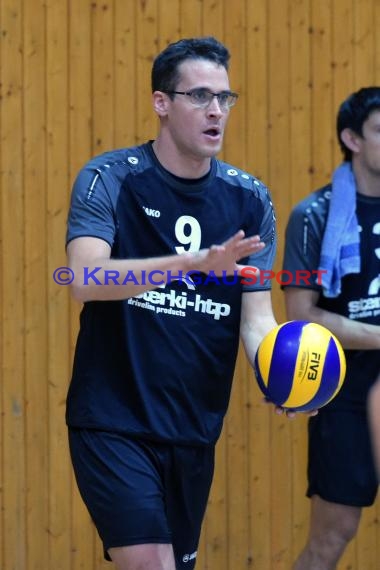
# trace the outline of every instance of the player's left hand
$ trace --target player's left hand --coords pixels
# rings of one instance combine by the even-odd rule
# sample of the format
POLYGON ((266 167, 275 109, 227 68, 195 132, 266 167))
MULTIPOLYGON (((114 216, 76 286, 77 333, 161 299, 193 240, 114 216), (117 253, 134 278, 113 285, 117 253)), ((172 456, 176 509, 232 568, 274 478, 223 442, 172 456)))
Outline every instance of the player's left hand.
POLYGON ((264 397, 263 400, 266 404, 270 404, 274 406, 274 411, 276 415, 286 415, 286 417, 290 419, 294 419, 297 415, 298 414, 304 414, 308 416, 309 417, 316 416, 318 413, 318 409, 314 409, 306 412, 299 412, 292 410, 290 410, 274 404, 264 397))

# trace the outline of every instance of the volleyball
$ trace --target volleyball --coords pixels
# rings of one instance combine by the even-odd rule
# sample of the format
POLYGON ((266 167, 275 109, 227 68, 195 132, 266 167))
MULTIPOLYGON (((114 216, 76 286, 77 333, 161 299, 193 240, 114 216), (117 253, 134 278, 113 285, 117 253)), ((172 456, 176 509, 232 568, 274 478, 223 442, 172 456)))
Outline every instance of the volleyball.
POLYGON ((300 411, 308 411, 322 407, 332 400, 342 387, 346 371, 346 362, 344 353, 341 345, 337 339, 327 328, 312 322, 294 320, 278 325, 264 337, 259 346, 255 357, 254 368, 258 385, 268 401, 289 410, 300 411))

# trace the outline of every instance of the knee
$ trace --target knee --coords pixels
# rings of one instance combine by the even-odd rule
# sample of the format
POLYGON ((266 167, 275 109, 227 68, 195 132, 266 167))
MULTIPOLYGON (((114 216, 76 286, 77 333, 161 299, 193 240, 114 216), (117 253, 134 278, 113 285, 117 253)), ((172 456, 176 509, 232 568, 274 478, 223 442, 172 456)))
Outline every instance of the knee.
POLYGON ((317 536, 314 536, 314 546, 318 548, 322 546, 322 548, 336 550, 342 550, 355 536, 357 532, 359 523, 359 517, 348 517, 338 521, 337 520, 335 525, 326 526, 317 536))

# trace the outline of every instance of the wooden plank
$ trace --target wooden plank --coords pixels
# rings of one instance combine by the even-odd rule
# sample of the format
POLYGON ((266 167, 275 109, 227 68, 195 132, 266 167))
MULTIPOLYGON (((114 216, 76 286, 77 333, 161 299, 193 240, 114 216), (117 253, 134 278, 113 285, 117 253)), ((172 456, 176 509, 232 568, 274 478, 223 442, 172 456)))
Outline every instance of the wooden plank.
POLYGON ((220 41, 224 42, 224 23, 225 11, 228 10, 228 5, 225 0, 221 2, 215 2, 215 0, 203 0, 201 7, 201 34, 204 36, 212 36, 220 41))
MULTIPOLYGON (((249 558, 252 568, 270 568, 271 560, 271 483, 270 479, 271 463, 270 451, 271 443, 271 422, 272 408, 263 404, 263 397, 258 387, 250 366, 246 363, 246 370, 248 418, 248 485, 249 501, 248 512, 249 546, 249 558)), ((268 154, 269 150, 268 127, 268 76, 267 53, 268 31, 268 8, 265 1, 246 4, 246 72, 243 92, 238 104, 245 107, 244 135, 245 139, 247 169, 268 184, 269 180, 268 154)))
POLYGON ((227 498, 227 530, 228 536, 227 550, 228 568, 249 568, 251 559, 251 549, 249 543, 249 528, 247 524, 249 500, 248 479, 248 411, 247 382, 243 372, 245 362, 242 356, 238 360, 230 403, 225 425, 225 435, 227 443, 226 456, 226 472, 227 478, 226 482, 227 498))
MULTIPOLYGON (((268 27, 271 31, 268 40, 267 64, 269 68, 269 87, 268 91, 269 103, 269 150, 271 159, 269 166, 269 184, 272 191, 277 213, 279 237, 284 233, 290 188, 290 172, 289 168, 291 151, 289 138, 290 126, 290 90, 289 80, 290 72, 290 48, 289 27, 283 24, 289 21, 289 2, 278 3, 274 0, 269 0, 268 5, 268 27)), ((279 570, 288 570, 291 564, 291 553, 289 548, 292 538, 291 522, 292 510, 292 498, 289 492, 292 470, 292 460, 291 431, 288 419, 271 414, 271 473, 270 477, 271 493, 271 528, 270 526, 272 558, 267 567, 279 570)), ((281 240, 275 269, 282 255, 281 240)), ((274 304, 277 312, 276 298, 274 304)))
POLYGON ((246 9, 246 65, 245 88, 237 104, 246 107, 244 132, 246 149, 247 149, 246 158, 247 169, 268 184, 269 171, 268 116, 268 68, 267 61, 268 25, 267 5, 265 0, 261 0, 257 3, 247 2, 246 9))
POLYGON ((24 219, 23 186, 24 177, 22 156, 23 142, 22 71, 22 49, 23 45, 22 24, 22 2, 15 0, 3 0, 1 7, 1 82, 3 95, 1 109, 1 136, 2 140, 0 177, 1 183, 1 193, 2 281, 2 377, 2 443, 3 495, 2 514, 3 528, 1 560, 2 568, 24 569, 27 563, 25 518, 26 514, 25 490, 26 486, 25 459, 25 404, 24 315, 24 219))
MULTIPOLYGON (((4 421, 5 401, 3 397, 4 375, 3 361, 4 343, 4 329, 3 325, 4 321, 3 302, 4 302, 3 283, 3 279, 0 279, 0 373, 0 457, 4 458, 4 441, 3 437, 4 431, 4 421)), ((0 461, 0 567, 4 566, 4 526, 3 515, 5 511, 4 502, 4 484, 5 470, 4 461, 0 461)), ((4 97, 3 87, 4 81, 2 73, 3 48, 4 40, 3 12, 0 5, 0 73, 0 102, 4 97)), ((0 176, 0 220, 3 221, 3 201, 1 197, 4 193, 3 178, 1 174, 3 170, 3 164, 0 144, 0 163, 1 167, 0 176)), ((3 241, 2 224, 0 230, 0 267, 1 275, 4 275, 3 250, 3 241)), ((0 107, 0 132, 2 132, 2 112, 0 107)))
POLYGON ((354 29, 353 51, 354 63, 353 61, 354 90, 367 86, 374 85, 375 73, 375 59, 374 55, 375 45, 375 29, 373 25, 375 12, 375 9, 373 0, 356 0, 353 5, 354 15, 353 19, 354 29))
POLYGON ((249 544, 250 548, 249 556, 253 568, 271 568, 271 517, 271 479, 269 475, 271 471, 271 427, 272 407, 263 403, 263 396, 258 387, 252 371, 247 363, 248 401, 248 484, 249 494, 248 525, 250 536, 249 544))
MULTIPOLYGON (((335 118, 337 111, 333 106, 332 59, 332 37, 331 6, 327 3, 311 0, 311 47, 312 69, 312 93, 310 124, 312 143, 312 156, 310 169, 312 191, 331 181, 331 174, 334 167, 333 161, 334 147, 338 146, 335 127, 335 118)), ((307 194, 299 189, 298 201, 307 194)))
POLYGON ((115 102, 114 107, 115 121, 114 130, 115 146, 118 148, 123 147, 132 146, 137 143, 136 130, 136 116, 135 111, 137 103, 138 95, 136 88, 136 68, 137 64, 136 45, 137 30, 136 25, 136 0, 115 0, 115 37, 114 41, 115 61, 114 84, 114 98, 115 102))
MULTIPOLYGON (((336 114, 340 105, 354 89, 353 64, 354 59, 353 54, 353 17, 355 0, 335 0, 331 5, 331 11, 332 25, 331 29, 332 39, 332 69, 333 91, 333 107, 336 114)), ((341 162, 342 158, 341 152, 337 145, 333 146, 333 163, 337 165, 341 162)))
POLYGON ((180 39, 180 0, 169 0, 165 3, 159 1, 158 5, 157 46, 159 52, 166 48, 167 45, 180 39))
MULTIPOLYGON (((248 500, 249 560, 253 568, 270 568, 271 552, 271 541, 270 534, 271 516, 270 507, 271 493, 269 473, 271 468, 270 449, 271 417, 272 409, 263 403, 263 397, 258 387, 250 365, 246 362, 245 377, 247 384, 248 440, 247 449, 248 471, 248 500)), ((246 153, 246 169, 268 185, 269 179, 268 154, 269 150, 268 129, 268 76, 267 53, 268 31, 268 9, 266 0, 257 2, 246 2, 246 67, 244 87, 237 105, 244 105, 245 111, 244 133, 246 153)))
POLYGON ((102 0, 102 2, 93 2, 91 6, 93 14, 92 45, 93 54, 92 65, 92 82, 93 122, 94 126, 93 137, 93 154, 99 154, 105 151, 110 150, 114 147, 114 59, 115 55, 113 38, 114 34, 113 19, 113 0, 102 0))
MULTIPOLYGON (((69 318, 68 291, 66 287, 58 285, 50 278, 48 284, 48 391, 49 413, 49 567, 58 570, 67 570, 70 566, 71 542, 71 469, 68 455, 67 434, 64 418, 66 391, 70 368, 69 353, 69 318)), ((46 40, 47 44, 46 73, 46 82, 47 105, 46 109, 47 131, 46 163, 47 189, 47 202, 48 276, 52 276, 55 268, 66 265, 64 249, 65 226, 68 206, 67 197, 67 190, 69 182, 68 138, 68 4, 57 0, 48 0, 46 4, 47 14, 46 40)))
POLYGON ((139 94, 136 102, 136 143, 142 143, 155 138, 157 131, 157 120, 152 108, 151 93, 151 69, 153 61, 158 52, 157 46, 158 44, 158 4, 157 0, 139 0, 136 18, 136 27, 137 31, 136 46, 136 92, 139 94))
POLYGON ((25 220, 25 362, 26 374, 25 389, 27 408, 26 425, 27 491, 27 520, 28 569, 35 570, 48 567, 48 507, 49 501, 48 470, 48 405, 46 380, 47 376, 47 345, 46 260, 46 210, 45 149, 46 135, 45 112, 46 107, 45 92, 45 8, 43 0, 38 0, 32 4, 28 3, 24 4, 24 148, 25 195, 24 202, 26 215, 25 220))
POLYGON ((228 570, 228 559, 227 554, 228 550, 227 507, 227 445, 225 429, 216 447, 215 464, 215 470, 214 477, 201 536, 201 552, 199 560, 199 568, 206 570, 217 568, 221 570, 228 570))
MULTIPOLYGON (((374 84, 379 86, 380 82, 380 39, 379 34, 375 33, 374 36, 374 84)), ((374 9, 373 20, 373 26, 375 30, 379 30, 380 20, 380 4, 377 0, 373 0, 374 9)))
POLYGON ((180 0, 180 33, 181 37, 197 37, 202 35, 202 0, 180 0))
MULTIPOLYGON (((244 356, 241 352, 238 360, 225 429, 227 441, 226 457, 227 461, 227 494, 228 564, 229 568, 245 568, 249 566, 251 554, 249 528, 247 524, 249 500, 248 479, 248 393, 248 384, 245 373, 246 369, 246 362, 244 356)), ((224 36, 225 42, 231 54, 230 83, 234 90, 241 93, 246 79, 246 52, 245 37, 241 35, 245 24, 245 2, 241 0, 235 0, 233 10, 224 10, 224 36)), ((224 147, 224 157, 226 161, 241 168, 246 169, 246 150, 244 134, 242 136, 242 126, 246 124, 245 105, 238 105, 231 110, 224 147)))
MULTIPOLYGON (((310 127, 311 105, 311 77, 310 4, 309 0, 296 0, 290 3, 289 19, 290 23, 290 91, 289 111, 290 115, 290 188, 287 194, 288 200, 285 211, 283 202, 281 212, 282 216, 288 217, 292 208, 299 200, 299 194, 306 195, 311 191, 311 178, 310 174, 311 156, 311 131, 310 127)), ((309 523, 309 501, 305 498, 306 480, 307 450, 307 434, 304 419, 302 415, 290 424, 291 438, 291 452, 290 493, 292 498, 291 521, 292 536, 290 554, 292 562, 296 559, 306 540, 309 523)))
POLYGON ((376 505, 372 506, 372 507, 363 509, 361 519, 357 536, 355 540, 356 544, 356 552, 357 568, 364 568, 367 570, 377 570, 379 566, 378 554, 377 550, 378 546, 378 522, 376 505))
MULTIPOLYGON (((229 73, 231 88, 238 93, 243 93, 243 89, 246 79, 246 50, 245 37, 241 35, 245 24, 245 4, 244 0, 235 0, 233 11, 226 10, 224 14, 224 41, 231 54, 231 63, 229 73)), ((247 168, 245 140, 242 128, 245 124, 246 118, 246 110, 245 105, 241 105, 238 101, 235 107, 231 110, 224 143, 224 160, 243 169, 247 168)))
MULTIPOLYGON (((70 113, 69 118, 69 180, 65 194, 68 205, 72 184, 80 169, 90 157, 92 152, 92 106, 91 73, 91 6, 87 0, 71 0, 70 5, 69 34, 69 95, 70 99, 69 104, 70 113)), ((93 525, 87 510, 79 494, 73 473, 71 474, 69 495, 66 499, 71 503, 71 547, 70 570, 82 570, 95 567, 94 549, 95 535, 93 525)), ((69 364, 71 364, 78 331, 80 304, 72 301, 69 304, 68 334, 69 345, 65 347, 69 364)), ((64 242, 62 220, 56 231, 59 233, 60 250, 63 254, 64 242)), ((62 298, 60 311, 66 319, 66 299, 62 298)))

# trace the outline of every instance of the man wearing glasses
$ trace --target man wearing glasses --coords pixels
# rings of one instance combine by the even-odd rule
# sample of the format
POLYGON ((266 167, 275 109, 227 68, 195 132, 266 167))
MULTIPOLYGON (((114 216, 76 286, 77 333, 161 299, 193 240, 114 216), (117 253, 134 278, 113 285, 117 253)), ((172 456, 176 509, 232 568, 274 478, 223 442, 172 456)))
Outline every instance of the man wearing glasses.
POLYGON ((221 43, 209 37, 181 40, 168 46, 154 61, 152 72, 153 107, 161 122, 157 139, 140 146, 108 152, 91 160, 79 173, 74 185, 68 222, 67 245, 69 264, 75 276, 72 286, 73 296, 84 304, 67 402, 67 417, 71 455, 78 486, 104 545, 105 557, 115 563, 117 570, 191 570, 195 566, 198 541, 213 475, 215 444, 219 436, 228 404, 240 333, 251 364, 260 341, 276 324, 272 311, 270 283, 259 278, 243 285, 239 275, 245 265, 271 270, 275 252, 275 220, 268 189, 252 175, 214 158, 221 149, 229 111, 239 97, 230 90, 228 75, 229 52, 221 43))

